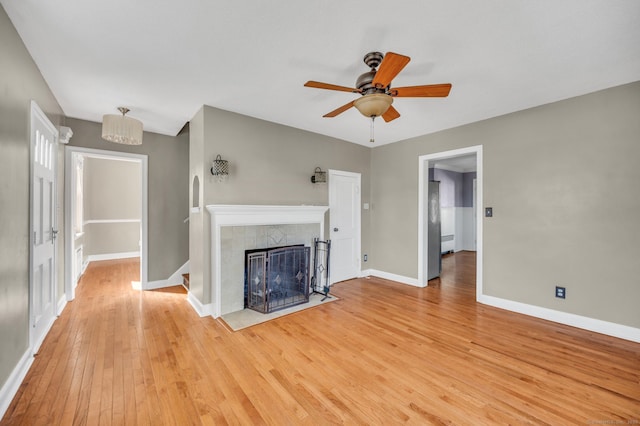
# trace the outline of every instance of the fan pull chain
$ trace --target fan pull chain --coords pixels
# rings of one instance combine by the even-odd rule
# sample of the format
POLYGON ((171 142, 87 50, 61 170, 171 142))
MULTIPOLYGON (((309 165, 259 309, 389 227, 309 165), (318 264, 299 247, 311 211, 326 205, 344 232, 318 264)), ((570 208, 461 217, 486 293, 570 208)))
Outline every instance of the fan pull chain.
POLYGON ((372 143, 375 142, 374 135, 374 124, 375 116, 373 116, 371 117, 370 134, 370 141, 368 141, 372 143))

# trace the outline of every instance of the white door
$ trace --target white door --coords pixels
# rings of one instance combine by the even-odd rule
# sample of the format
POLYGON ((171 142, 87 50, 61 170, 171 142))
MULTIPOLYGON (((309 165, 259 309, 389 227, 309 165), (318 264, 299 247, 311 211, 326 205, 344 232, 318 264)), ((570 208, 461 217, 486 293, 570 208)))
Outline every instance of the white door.
POLYGON ((31 245, 30 314, 31 333, 30 338, 33 351, 37 352, 39 347, 56 317, 56 297, 55 293, 56 279, 55 239, 56 239, 55 205, 57 137, 57 130, 36 104, 32 102, 31 113, 31 152, 32 158, 31 205, 31 245))
POLYGON ((342 281, 357 277, 360 272, 360 207, 361 196, 360 192, 361 180, 361 175, 357 173, 329 170, 329 195, 330 229, 331 248, 330 257, 330 279, 331 283, 342 281))

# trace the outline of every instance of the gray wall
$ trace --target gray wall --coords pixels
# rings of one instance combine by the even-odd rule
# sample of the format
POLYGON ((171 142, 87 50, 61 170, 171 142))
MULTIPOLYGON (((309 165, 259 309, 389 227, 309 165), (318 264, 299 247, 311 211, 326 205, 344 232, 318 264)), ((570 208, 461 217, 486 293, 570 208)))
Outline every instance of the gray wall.
MULTIPOLYGON (((332 169, 362 173, 362 203, 369 203, 370 153, 369 148, 301 130, 206 106, 191 120, 191 181, 198 172, 203 200, 202 206, 214 204, 328 205, 328 186, 311 184, 310 178, 317 165, 324 170, 332 169), (220 183, 215 182, 209 171, 211 161, 219 154, 230 163, 230 176, 227 182, 220 183)), ((193 293, 204 303, 211 302, 209 285, 210 277, 208 267, 210 254, 209 241, 209 212, 192 214, 191 230, 192 252, 202 249, 202 277, 191 283, 193 293)), ((362 253, 369 253, 369 210, 362 210, 362 253)), ((194 263, 190 263, 192 274, 200 274, 194 267, 194 263)))
MULTIPOLYGON (((62 111, 1 5, 0 8, 0 201, 0 343, 0 389, 29 346, 29 317, 28 302, 29 280, 29 219, 30 153, 29 144, 30 101, 34 99, 56 127, 62 120, 62 111)), ((63 264, 63 238, 58 238, 58 263, 63 264)), ((58 222, 63 223, 62 215, 58 213, 58 222)), ((59 270, 59 284, 63 272, 59 270)))
POLYGON ((481 144, 484 158, 484 205, 494 207, 494 218, 484 219, 484 294, 634 327, 640 327, 640 314, 636 304, 640 297, 640 219, 640 168, 637 163, 640 158, 640 82, 626 85, 373 149, 371 170, 372 204, 371 241, 371 266, 376 269, 413 278, 417 277, 418 156, 481 144), (555 285, 567 286, 567 300, 554 298, 555 285))
POLYGON ((66 118, 66 124, 75 132, 69 145, 118 152, 124 152, 148 155, 148 228, 149 264, 148 277, 149 281, 166 280, 188 260, 189 250, 188 224, 182 223, 189 213, 188 152, 189 148, 189 134, 185 129, 176 138, 148 132, 144 133, 142 145, 132 146, 113 143, 101 139, 101 124, 78 119, 66 118))
POLYGON ((139 184, 141 173, 141 166, 138 162, 86 157, 84 161, 84 183, 83 187, 84 193, 84 220, 141 219, 140 205, 141 201, 141 188, 139 184))
POLYGON ((141 163, 88 157, 84 160, 83 172, 84 176, 83 193, 85 222, 84 229, 84 248, 83 252, 85 256, 134 252, 140 251, 141 188, 139 184, 141 177, 141 163), (139 222, 116 222, 120 220, 135 220, 139 222), (115 221, 111 222, 90 223, 91 221, 115 221))

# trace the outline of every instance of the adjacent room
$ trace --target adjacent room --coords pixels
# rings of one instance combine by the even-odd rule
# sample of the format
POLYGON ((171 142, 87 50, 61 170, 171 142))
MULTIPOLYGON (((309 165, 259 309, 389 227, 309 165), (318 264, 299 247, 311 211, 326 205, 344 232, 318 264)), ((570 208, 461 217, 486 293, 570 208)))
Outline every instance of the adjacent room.
POLYGON ((0 424, 631 424, 640 422, 640 189, 640 3, 634 0, 445 2, 441 1, 307 3, 288 0, 267 4, 228 2, 112 2, 0 0, 0 212, 0 424))

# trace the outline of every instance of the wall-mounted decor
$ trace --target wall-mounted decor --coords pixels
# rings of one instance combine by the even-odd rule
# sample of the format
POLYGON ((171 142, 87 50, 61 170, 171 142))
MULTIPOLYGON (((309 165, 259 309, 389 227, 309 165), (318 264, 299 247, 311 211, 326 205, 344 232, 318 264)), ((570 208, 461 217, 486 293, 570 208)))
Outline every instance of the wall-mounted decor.
POLYGON ((320 167, 316 167, 314 173, 311 177, 311 182, 315 184, 326 183, 327 181, 327 175, 326 171, 322 171, 320 167))
POLYGON ((229 165, 227 160, 222 160, 221 155, 217 155, 216 159, 212 161, 211 173, 216 179, 219 183, 227 180, 229 175, 229 165))

